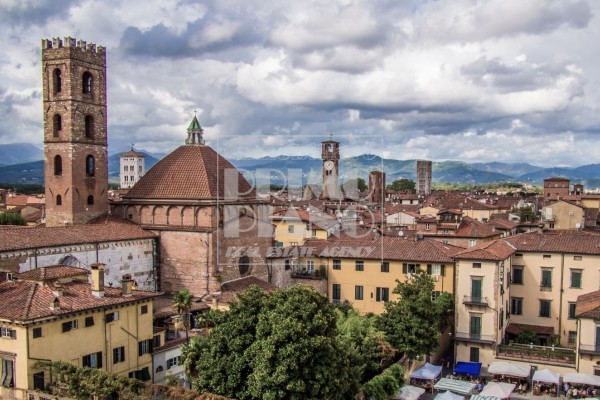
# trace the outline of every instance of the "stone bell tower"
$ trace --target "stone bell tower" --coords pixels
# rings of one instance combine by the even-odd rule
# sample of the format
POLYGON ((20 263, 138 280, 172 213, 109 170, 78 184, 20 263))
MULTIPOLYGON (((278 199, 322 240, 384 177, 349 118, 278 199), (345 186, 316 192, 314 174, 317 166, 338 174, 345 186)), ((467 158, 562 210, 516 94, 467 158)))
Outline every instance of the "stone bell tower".
POLYGON ((339 146, 339 142, 331 140, 322 142, 322 153, 323 167, 322 171, 323 183, 322 197, 326 199, 337 200, 341 198, 341 192, 339 186, 339 161, 340 157, 339 146))
POLYGON ((106 53, 104 47, 67 37, 63 41, 59 38, 42 40, 42 68, 44 135, 46 218, 46 226, 58 226, 74 224, 84 224, 108 211, 107 113, 106 78, 106 53))

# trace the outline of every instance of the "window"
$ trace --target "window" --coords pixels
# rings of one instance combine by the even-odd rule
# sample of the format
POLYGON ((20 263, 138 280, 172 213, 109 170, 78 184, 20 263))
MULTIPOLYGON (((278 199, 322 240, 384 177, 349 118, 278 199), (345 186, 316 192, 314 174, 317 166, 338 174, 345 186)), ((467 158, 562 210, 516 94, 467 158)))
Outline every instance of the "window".
POLYGON ((148 340, 143 340, 138 343, 138 355, 141 356, 145 354, 148 354, 152 352, 152 339, 146 339, 148 340))
POLYGON ((42 328, 40 327, 36 327, 38 328, 33 328, 32 333, 32 337, 35 338, 33 339, 42 337, 42 328))
POLYGON ((119 363, 125 361, 125 350, 124 346, 122 346, 113 349, 113 364, 119 363))
POLYGON ((471 280, 471 293, 472 301, 480 302, 482 298, 482 282, 483 278, 479 277, 472 277, 471 280))
POLYGON ((429 275, 440 276, 444 276, 444 265, 431 264, 427 264, 427 271, 429 275))
POLYGON ((92 92, 92 83, 93 81, 91 73, 87 71, 83 73, 82 80, 82 93, 85 94, 91 94, 92 92))
POLYGON ((522 315, 523 305, 523 300, 522 298, 512 297, 511 300, 511 306, 510 311, 511 309, 511 314, 516 315, 522 315))
POLYGON ((143 314, 147 314, 148 312, 148 305, 142 305, 140 308, 140 313, 143 314))
POLYGON ((415 273, 420 270, 420 264, 416 264, 404 263, 403 266, 403 273, 406 274, 411 274, 415 273))
POLYGON ((426 231, 430 230, 430 223, 425 223, 425 229, 426 231))
POLYGON ((15 339, 16 339, 16 330, 9 328, 2 327, 1 329, 0 327, 0 337, 4 338, 15 339))
POLYGON ((94 137, 94 120, 92 116, 88 114, 85 118, 85 137, 89 139, 93 139, 94 137))
POLYGON ((571 269, 571 288, 581 288, 582 286, 582 270, 578 269, 571 269))
POLYGON ((575 319, 576 317, 576 303, 572 302, 569 302, 568 305, 568 318, 571 319, 575 319))
POLYGON ((504 313, 503 309, 500 309, 499 316, 499 325, 498 329, 501 330, 503 328, 504 324, 504 313))
POLYGON ((358 271, 364 271, 364 261, 355 261, 355 270, 358 271))
POLYGON ((572 258, 576 261, 582 261, 582 256, 580 255, 577 256, 577 255, 572 258))
POLYGON ((332 287, 332 298, 333 302, 339 302, 341 298, 341 285, 339 284, 333 284, 332 287))
POLYGON ((363 287, 362 285, 359 285, 355 286, 355 300, 363 300, 363 287))
POLYGON ((541 317, 550 318, 551 316, 551 301, 549 300, 540 300, 540 305, 539 316, 541 317))
POLYGON ((93 177, 95 174, 95 161, 93 156, 92 155, 88 155, 86 158, 86 175, 89 177, 93 177))
POLYGON ((175 366, 180 365, 180 357, 173 357, 175 358, 171 358, 166 361, 167 369, 169 369, 175 366))
POLYGON ((314 271, 314 261, 312 260, 307 260, 306 264, 307 268, 307 272, 309 273, 313 273, 314 271))
POLYGON ((93 205, 94 203, 94 199, 93 195, 89 195, 87 198, 87 205, 93 205))
POLYGON ((336 260, 334 259, 332 263, 333 263, 333 269, 336 270, 341 270, 341 260, 336 260))
POLYGON ((114 311, 105 315, 105 316, 106 323, 108 323, 119 320, 119 313, 118 311, 114 311))
POLYGON ((431 298, 432 301, 434 301, 440 296, 441 292, 439 291, 432 291, 431 298))
POLYGON ((61 195, 57 195, 56 198, 56 205, 60 206, 61 204, 62 206, 62 197, 61 195))
POLYGON ((570 345, 574 345, 576 344, 577 332, 575 331, 569 331, 568 334, 568 344, 570 345))
POLYGON ((389 288, 376 287, 376 301, 379 302, 388 302, 389 300, 389 288))
POLYGON ((472 263, 472 268, 481 268, 481 263, 472 263))
POLYGON ((546 289, 550 289, 552 286, 552 269, 547 268, 543 268, 542 270, 542 274, 541 285, 542 290, 546 289))
POLYGON ((94 326, 94 318, 93 316, 89 316, 85 318, 85 327, 89 327, 94 326))
POLYGON ((62 323, 62 331, 63 333, 78 329, 78 321, 76 320, 72 320, 70 321, 69 321, 62 323))
POLYGON ((45 390, 45 380, 44 373, 42 370, 41 372, 35 373, 33 375, 34 390, 45 390))
POLYGON ((477 240, 475 239, 469 239, 468 245, 469 247, 473 247, 476 246, 477 242, 477 240))
POLYGON ((470 315, 470 336, 473 337, 479 337, 481 334, 481 315, 479 314, 474 314, 470 315))
POLYGON ((55 114, 53 117, 53 135, 54 137, 58 137, 59 136, 62 129, 62 118, 60 114, 55 114))
POLYGON ((479 354, 479 350, 481 350, 477 347, 470 347, 470 357, 469 361, 478 363, 480 359, 479 354))
POLYGON ((388 273, 389 273, 389 262, 385 261, 384 260, 381 264, 381 272, 388 273))
POLYGON ((14 360, 10 359, 2 359, 2 370, 0 380, 0 385, 6 387, 14 387, 14 360))
POLYGON ((523 254, 521 253, 515 253, 514 257, 518 258, 522 258, 523 256, 523 254))
POLYGON ((543 257, 543 259, 550 259, 551 257, 552 256, 548 254, 544 254, 543 257))
POLYGON ((317 235, 317 231, 316 229, 312 229, 311 234, 312 237, 316 237, 317 235))
POLYGON ((84 367, 95 368, 102 368, 102 352, 96 352, 98 353, 93 353, 82 357, 82 364, 84 367))
POLYGON ((250 259, 248 255, 244 255, 240 257, 238 264, 238 268, 239 272, 242 277, 246 276, 250 271, 250 259))
POLYGON ((62 159, 60 155, 56 155, 54 158, 54 175, 57 176, 61 176, 62 174, 62 159))
POLYGON ((153 339, 152 344, 153 348, 157 348, 160 347, 161 343, 161 337, 160 335, 156 335, 152 337, 154 338, 153 339))
POLYGON ((523 285, 523 274, 524 268, 521 266, 514 266, 512 272, 512 282, 510 283, 514 284, 523 285))
POLYGON ((288 225, 288 233, 294 233, 294 225, 288 225))
POLYGON ((61 70, 59 68, 55 68, 53 72, 53 89, 55 94, 61 92, 62 88, 61 70))

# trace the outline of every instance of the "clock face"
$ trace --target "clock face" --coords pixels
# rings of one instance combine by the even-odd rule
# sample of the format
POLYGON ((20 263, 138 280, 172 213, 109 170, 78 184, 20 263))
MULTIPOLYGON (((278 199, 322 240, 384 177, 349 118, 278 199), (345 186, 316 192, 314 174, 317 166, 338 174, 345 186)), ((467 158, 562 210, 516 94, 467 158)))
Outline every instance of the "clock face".
POLYGON ((334 164, 333 161, 329 160, 324 163, 324 168, 327 170, 332 170, 334 168, 334 164))

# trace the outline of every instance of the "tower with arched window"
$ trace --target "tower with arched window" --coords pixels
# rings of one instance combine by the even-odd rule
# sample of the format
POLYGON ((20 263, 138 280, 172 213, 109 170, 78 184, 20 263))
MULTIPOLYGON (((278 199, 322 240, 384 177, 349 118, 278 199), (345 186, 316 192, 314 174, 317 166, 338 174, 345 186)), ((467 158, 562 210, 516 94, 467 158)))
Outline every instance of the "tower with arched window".
POLYGON ((45 172, 46 216, 46 226, 86 223, 108 211, 107 114, 106 79, 106 55, 104 47, 67 37, 63 40, 58 38, 42 40, 42 70, 43 92, 45 172))

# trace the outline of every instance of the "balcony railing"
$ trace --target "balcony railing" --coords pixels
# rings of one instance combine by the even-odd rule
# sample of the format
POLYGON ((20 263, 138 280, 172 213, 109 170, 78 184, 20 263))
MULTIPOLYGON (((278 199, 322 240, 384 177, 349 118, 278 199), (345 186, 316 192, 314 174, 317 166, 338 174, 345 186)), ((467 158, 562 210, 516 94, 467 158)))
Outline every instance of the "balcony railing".
POLYGON ((580 353, 596 355, 600 355, 600 345, 590 345, 580 344, 579 347, 579 351, 580 353))
POLYGON ((533 361, 537 361, 541 363, 553 363, 575 365, 576 353, 574 349, 548 346, 542 346, 519 344, 511 344, 507 345, 499 345, 497 349, 497 358, 520 359, 524 359, 533 361))
POLYGON ((326 278, 326 271, 320 269, 320 268, 316 270, 307 268, 304 264, 298 264, 293 266, 292 267, 292 277, 299 278, 303 278, 322 279, 326 278))
POLYGON ((493 335, 487 335, 475 333, 458 332, 454 335, 457 341, 470 342, 483 343, 494 344, 495 340, 493 335))
POLYGON ((464 296, 463 300, 463 304, 468 305, 476 305, 487 306, 488 302, 488 301, 487 297, 464 296))
POLYGON ((552 291, 552 285, 545 284, 541 284, 540 287, 540 291, 552 291))

